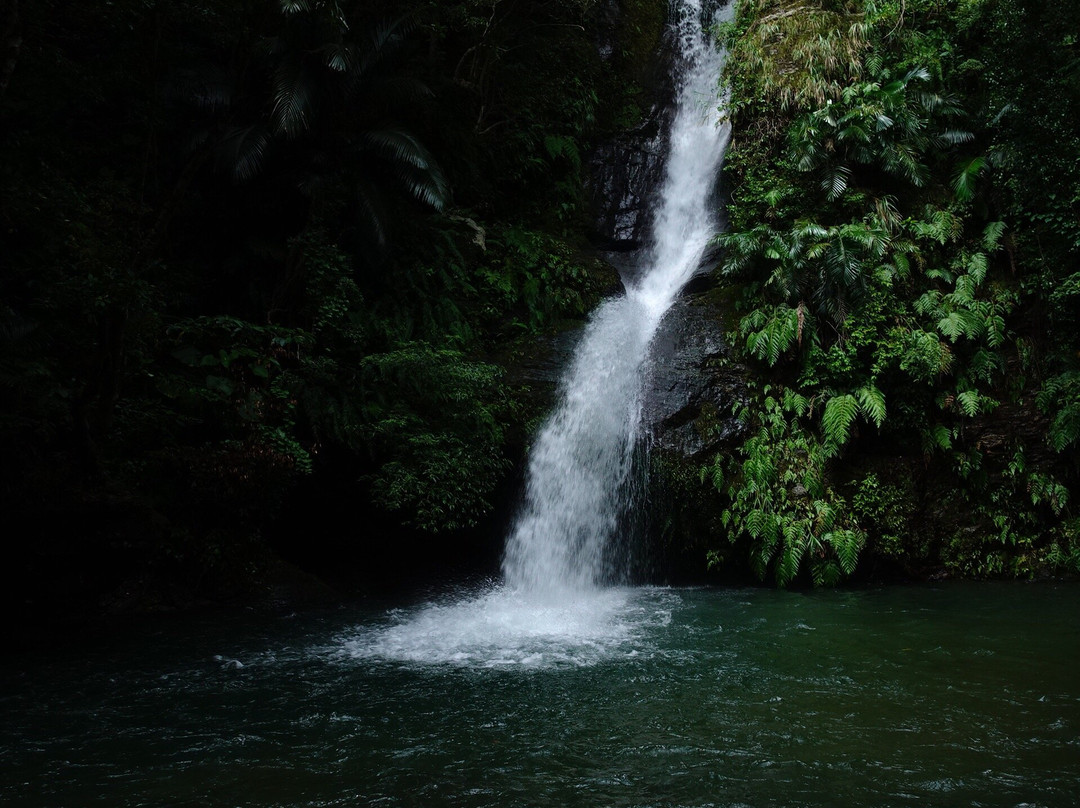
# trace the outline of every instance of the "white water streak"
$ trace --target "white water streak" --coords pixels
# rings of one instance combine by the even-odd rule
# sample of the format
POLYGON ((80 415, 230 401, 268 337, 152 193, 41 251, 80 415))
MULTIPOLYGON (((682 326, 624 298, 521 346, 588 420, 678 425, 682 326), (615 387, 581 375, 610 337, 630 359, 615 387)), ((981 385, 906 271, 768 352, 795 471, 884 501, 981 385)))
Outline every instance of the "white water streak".
POLYGON ((594 664, 638 655, 645 637, 657 625, 666 625, 677 597, 659 590, 600 589, 616 576, 604 559, 628 501, 627 485, 638 428, 643 365, 653 334, 682 287, 697 270, 716 224, 710 199, 729 131, 718 124, 716 86, 723 60, 700 25, 702 0, 681 0, 677 7, 675 30, 682 56, 681 87, 670 139, 671 151, 656 217, 648 273, 622 297, 607 301, 594 314, 561 385, 561 403, 542 430, 531 453, 525 504, 508 539, 504 565, 505 583, 480 592, 429 603, 415 610, 390 614, 385 625, 362 629, 344 640, 337 651, 346 659, 385 659, 414 664, 448 664, 482 668, 514 667, 543 669, 594 664))
POLYGON ((717 225, 712 200, 716 177, 731 130, 719 121, 717 84, 724 57, 702 25, 702 0, 681 0, 675 10, 675 32, 682 68, 665 178, 657 208, 647 271, 625 296, 606 301, 593 315, 561 384, 561 402, 539 434, 531 454, 524 505, 507 541, 503 570, 508 586, 538 598, 556 601, 610 582, 617 574, 605 560, 623 514, 634 448, 638 438, 643 363, 656 330, 681 289, 696 272, 717 225))

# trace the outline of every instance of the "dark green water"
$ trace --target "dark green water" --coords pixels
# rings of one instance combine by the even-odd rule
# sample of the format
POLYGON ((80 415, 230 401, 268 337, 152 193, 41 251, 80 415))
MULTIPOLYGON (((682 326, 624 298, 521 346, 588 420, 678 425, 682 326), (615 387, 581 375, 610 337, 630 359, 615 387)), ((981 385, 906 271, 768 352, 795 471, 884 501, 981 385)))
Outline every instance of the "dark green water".
POLYGON ((180 625, 75 651, 63 648, 7 661, 0 676, 0 804, 8 806, 515 806, 1077 806, 1080 800, 1080 586, 988 584, 804 593, 745 590, 622 590, 563 609, 516 605, 499 592, 443 606, 180 625))

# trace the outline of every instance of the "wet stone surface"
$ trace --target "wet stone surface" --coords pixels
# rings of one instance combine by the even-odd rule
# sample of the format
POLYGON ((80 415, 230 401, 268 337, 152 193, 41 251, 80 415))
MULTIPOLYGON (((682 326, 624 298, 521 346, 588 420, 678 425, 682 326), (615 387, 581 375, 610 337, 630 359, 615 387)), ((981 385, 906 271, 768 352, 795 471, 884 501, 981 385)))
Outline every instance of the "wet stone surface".
POLYGON ((654 340, 645 373, 645 388, 643 396, 644 420, 654 448, 671 451, 687 458, 698 458, 733 442, 742 436, 745 428, 732 414, 733 405, 746 400, 745 371, 730 360, 730 350, 724 340, 724 314, 720 306, 704 295, 678 300, 663 322, 654 340))

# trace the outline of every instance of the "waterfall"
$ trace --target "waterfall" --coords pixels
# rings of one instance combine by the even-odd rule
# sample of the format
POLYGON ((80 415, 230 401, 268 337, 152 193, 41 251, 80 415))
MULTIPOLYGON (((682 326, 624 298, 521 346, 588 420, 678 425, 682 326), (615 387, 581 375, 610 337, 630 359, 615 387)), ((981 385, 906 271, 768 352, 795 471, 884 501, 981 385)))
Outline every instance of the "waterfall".
POLYGON ((634 658, 643 635, 669 623, 677 595, 601 585, 618 580, 614 550, 621 521, 629 508, 631 467, 638 436, 645 360, 656 329, 684 285, 698 269, 717 224, 713 214, 713 192, 729 130, 718 121, 716 89, 723 56, 712 43, 703 6, 715 7, 717 0, 673 0, 672 24, 677 48, 675 112, 668 140, 670 147, 643 271, 623 296, 606 301, 592 316, 560 385, 560 402, 537 437, 530 456, 524 504, 508 537, 503 566, 504 582, 428 603, 415 610, 390 612, 385 624, 347 639, 341 649, 349 658, 501 668, 511 665, 535 668, 582 667, 613 658, 634 658))
POLYGON ((680 291, 699 268, 706 249, 717 228, 713 199, 716 177, 731 130, 719 121, 717 82, 725 55, 715 45, 707 25, 715 20, 703 8, 709 0, 674 0, 672 13, 675 43, 676 98, 664 179, 660 189, 643 271, 622 296, 605 301, 593 314, 560 384, 558 405, 538 435, 530 455, 524 502, 507 540, 502 572, 509 587, 523 593, 553 600, 587 591, 617 578, 620 571, 613 568, 611 548, 626 510, 633 457, 639 434, 642 370, 653 335, 680 291))

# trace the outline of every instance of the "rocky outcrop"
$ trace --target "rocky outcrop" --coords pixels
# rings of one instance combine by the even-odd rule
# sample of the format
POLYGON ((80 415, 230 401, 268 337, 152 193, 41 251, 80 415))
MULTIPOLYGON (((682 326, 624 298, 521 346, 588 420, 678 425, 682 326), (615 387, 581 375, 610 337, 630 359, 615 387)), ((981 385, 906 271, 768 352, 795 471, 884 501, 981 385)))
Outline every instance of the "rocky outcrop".
MULTIPOLYGON (((664 175, 667 140, 674 104, 673 70, 666 66, 675 53, 665 43, 660 17, 664 4, 642 0, 608 0, 602 12, 605 23, 598 47, 602 58, 628 82, 638 82, 638 103, 648 100, 648 110, 638 123, 597 146, 590 159, 590 184, 596 243, 626 282, 634 280, 645 260, 643 251, 651 224, 652 206, 664 175), (657 25, 648 38, 642 38, 646 19, 657 25)), ((716 294, 685 295, 668 313, 654 341, 646 373, 644 419, 652 447, 696 459, 737 438, 742 426, 731 417, 732 405, 745 396, 742 370, 731 364, 723 336, 724 318, 716 294)))
POLYGON ((732 361, 723 333, 725 317, 722 305, 711 294, 688 296, 678 301, 666 317, 655 339, 646 371, 646 384, 643 403, 643 416, 653 449, 674 453, 688 459, 701 460, 738 440, 746 427, 731 413, 734 405, 746 401, 745 371, 732 361))
POLYGON ((650 225, 648 200, 662 177, 672 108, 673 90, 668 65, 672 50, 665 44, 665 4, 656 0, 607 0, 602 9, 602 20, 597 45, 610 85, 604 93, 601 115, 612 134, 597 145, 589 157, 588 191, 594 223, 593 240, 602 251, 631 252, 641 248, 650 225))
POLYGON ((667 111, 656 107, 641 126, 599 146, 594 152, 590 163, 591 173, 590 193, 595 214, 596 240, 601 249, 617 252, 633 251, 641 247, 651 223, 648 202, 663 174, 667 111))

